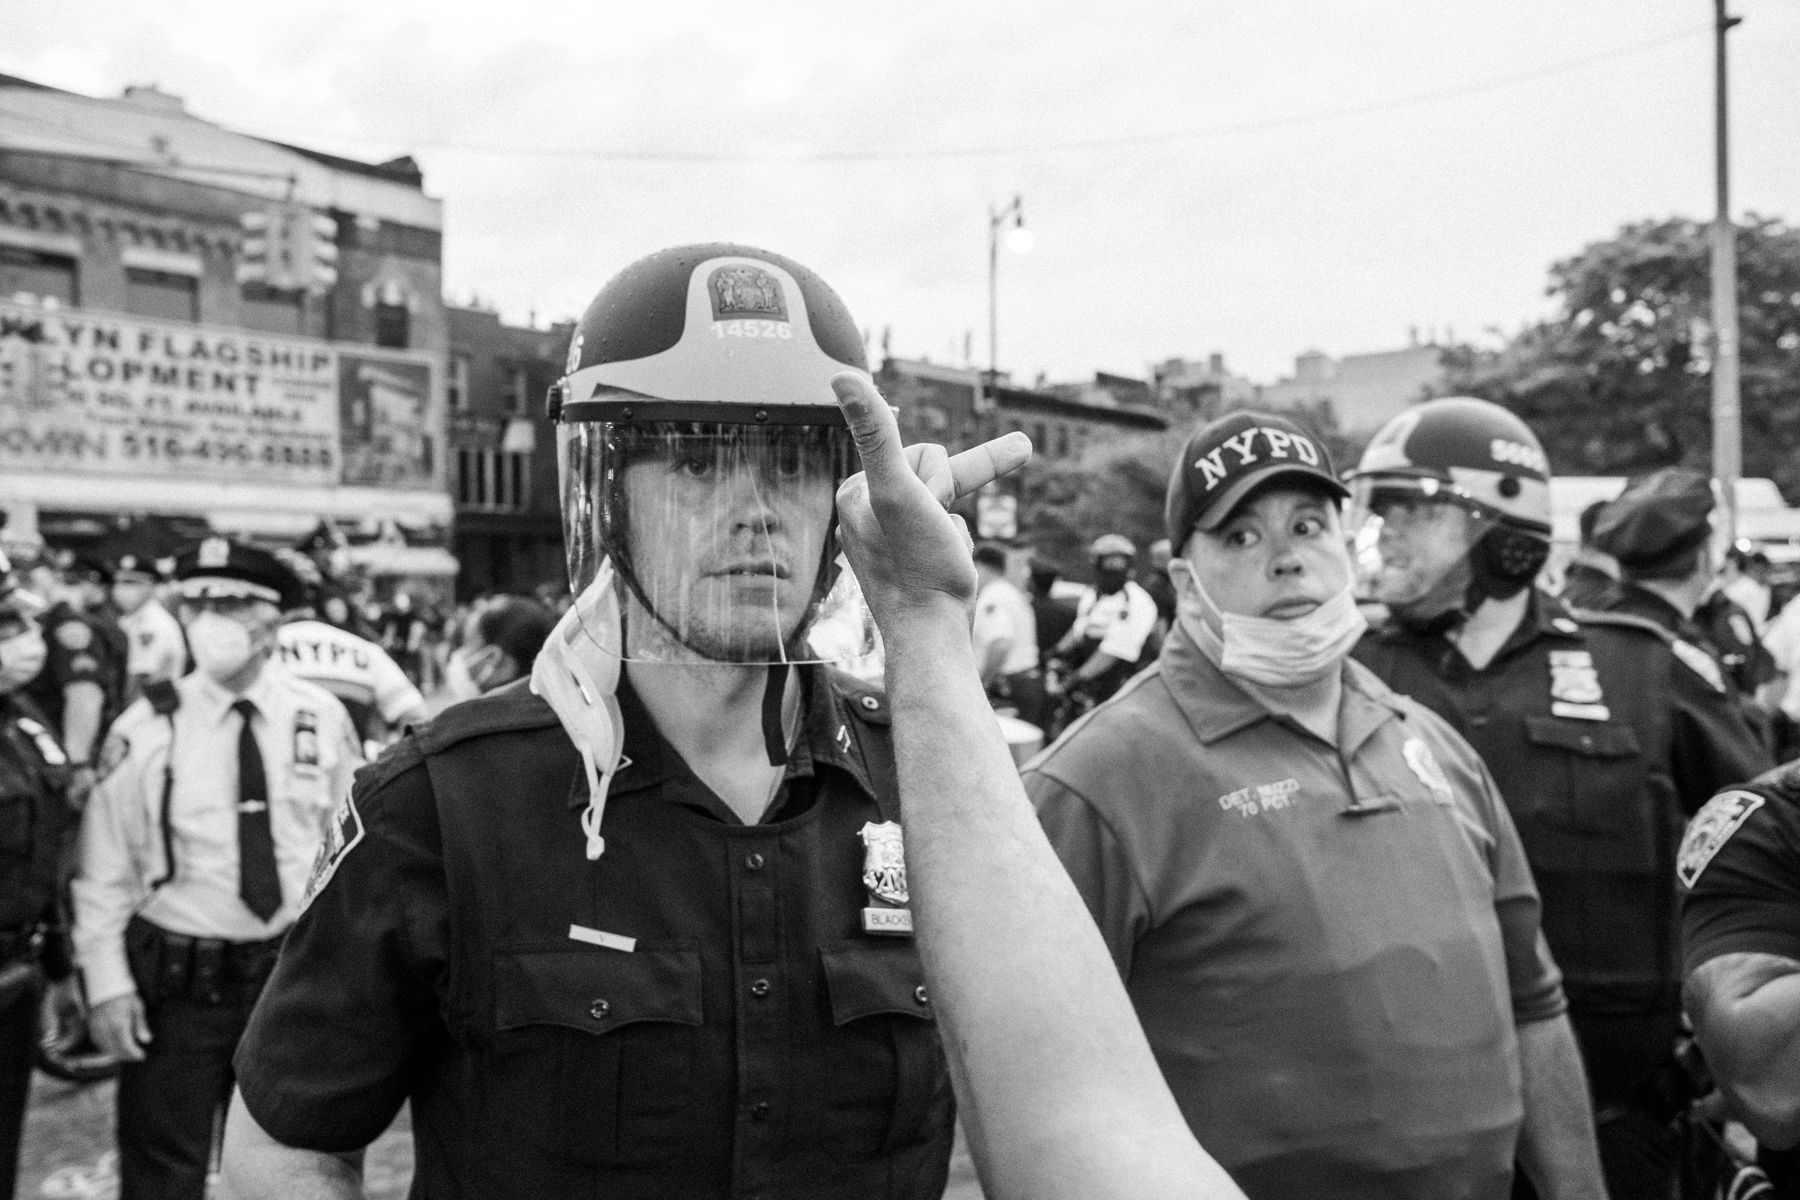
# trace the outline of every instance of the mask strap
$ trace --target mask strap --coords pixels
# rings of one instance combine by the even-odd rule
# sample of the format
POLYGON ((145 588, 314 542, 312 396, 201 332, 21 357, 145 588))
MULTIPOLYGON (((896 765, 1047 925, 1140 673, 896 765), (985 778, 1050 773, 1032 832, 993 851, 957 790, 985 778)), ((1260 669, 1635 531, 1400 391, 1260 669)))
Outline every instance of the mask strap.
POLYGON ((787 663, 771 664, 766 675, 761 708, 761 723, 767 756, 771 766, 786 766, 789 761, 782 719, 785 690, 789 669, 787 663))

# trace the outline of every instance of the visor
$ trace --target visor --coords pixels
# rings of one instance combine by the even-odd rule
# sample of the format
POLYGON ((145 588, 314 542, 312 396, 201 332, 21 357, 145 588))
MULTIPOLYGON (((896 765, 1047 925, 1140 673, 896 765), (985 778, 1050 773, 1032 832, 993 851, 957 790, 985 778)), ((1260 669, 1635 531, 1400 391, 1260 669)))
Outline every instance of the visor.
MULTIPOLYGON (((655 401, 611 399, 583 414, 617 419, 582 420, 566 409, 558 429, 559 471, 571 593, 583 596, 606 560, 614 566, 624 627, 617 638, 595 635, 629 660, 659 662, 704 660, 741 665, 820 661, 807 646, 806 632, 837 576, 836 489, 857 467, 854 443, 838 412, 834 421, 804 420, 790 407, 782 419, 756 423, 663 419, 666 410, 655 401)), ((708 404, 699 410, 717 415, 720 406, 708 404)))
POLYGON ((254 599, 280 605, 281 595, 277 590, 241 579, 217 576, 193 576, 179 582, 178 593, 181 598, 192 600, 221 598, 254 599))

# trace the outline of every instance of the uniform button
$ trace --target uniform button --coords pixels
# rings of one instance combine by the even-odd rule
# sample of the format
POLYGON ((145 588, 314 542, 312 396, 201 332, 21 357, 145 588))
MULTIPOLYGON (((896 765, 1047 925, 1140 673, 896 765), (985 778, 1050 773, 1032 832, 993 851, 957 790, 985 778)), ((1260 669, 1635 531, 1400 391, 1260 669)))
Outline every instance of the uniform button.
POLYGON ((758 1102, 750 1108, 750 1116, 754 1122, 764 1122, 769 1118, 771 1111, 771 1105, 766 1102, 758 1102))
POLYGON ((753 852, 746 856, 744 863, 747 869, 754 871, 762 869, 765 864, 765 860, 762 854, 753 852))
POLYGON ((1490 719, 1484 715, 1474 715, 1469 718, 1470 725, 1477 728, 1484 727, 1488 724, 1490 719))
POLYGON ((920 985, 915 988, 913 995, 916 1002, 920 1005, 924 1006, 930 1003, 927 989, 924 985, 920 985))
POLYGON ((760 978, 752 982, 749 989, 752 995, 759 998, 766 996, 770 990, 770 982, 765 978, 760 978))
POLYGON ((590 1016, 597 1021, 606 1020, 610 1013, 610 1003, 604 999, 594 999, 591 1003, 589 1009, 590 1016))
POLYGON ((860 702, 863 707, 867 710, 873 711, 879 708, 880 701, 874 696, 865 694, 861 697, 860 702))

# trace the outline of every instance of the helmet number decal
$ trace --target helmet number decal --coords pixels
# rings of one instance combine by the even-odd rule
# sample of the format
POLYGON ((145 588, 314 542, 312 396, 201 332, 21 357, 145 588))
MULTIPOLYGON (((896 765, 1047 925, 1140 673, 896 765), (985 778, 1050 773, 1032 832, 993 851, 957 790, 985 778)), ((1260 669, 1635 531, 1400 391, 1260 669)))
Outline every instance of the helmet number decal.
POLYGON ((711 326, 716 338, 735 337, 791 339, 793 335, 791 324, 784 321, 755 320, 712 321, 711 326))
POLYGON ((1544 454, 1537 448, 1526 444, 1505 439, 1497 438, 1490 442, 1490 456, 1494 461, 1523 467, 1541 474, 1548 475, 1548 465, 1544 454))

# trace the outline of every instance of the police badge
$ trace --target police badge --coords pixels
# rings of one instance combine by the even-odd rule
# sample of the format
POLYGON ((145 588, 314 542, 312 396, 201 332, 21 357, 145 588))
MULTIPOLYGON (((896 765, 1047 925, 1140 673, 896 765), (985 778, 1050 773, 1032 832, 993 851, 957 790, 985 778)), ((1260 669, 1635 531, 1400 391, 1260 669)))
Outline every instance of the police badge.
POLYGON ((866 849, 861 881, 869 893, 870 904, 862 910, 863 931, 872 934, 908 936, 912 933, 912 915, 908 906, 909 900, 901 825, 894 822, 866 823, 859 832, 866 849))
POLYGON ((312 710, 300 709, 295 712, 293 731, 293 765, 299 775, 316 775, 321 763, 318 727, 318 717, 312 710))

